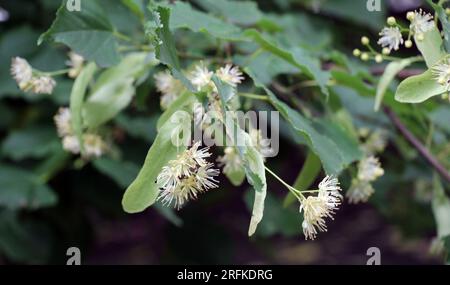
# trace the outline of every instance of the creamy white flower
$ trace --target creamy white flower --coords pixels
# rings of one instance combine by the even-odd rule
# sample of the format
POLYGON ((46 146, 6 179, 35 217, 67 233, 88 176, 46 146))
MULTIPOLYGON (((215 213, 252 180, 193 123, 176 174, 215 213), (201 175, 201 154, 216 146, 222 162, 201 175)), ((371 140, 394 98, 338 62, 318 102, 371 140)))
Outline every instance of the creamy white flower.
POLYGON ((433 16, 431 14, 427 13, 425 13, 421 8, 418 12, 416 11, 415 10, 413 18, 411 21, 410 28, 415 35, 417 35, 425 33, 431 30, 435 27, 435 24, 433 20, 433 16))
POLYGON ((218 182, 214 177, 219 175, 219 170, 213 168, 214 164, 206 162, 206 158, 210 157, 209 148, 199 149, 201 143, 197 142, 189 149, 178 155, 176 159, 169 161, 167 165, 163 167, 157 178, 156 182, 160 189, 160 192, 157 199, 166 205, 171 205, 173 202, 178 210, 190 199, 196 199, 199 194, 213 188, 218 187, 218 182))
POLYGON ((358 165, 358 175, 357 175, 359 180, 368 182, 375 181, 376 179, 384 174, 384 171, 378 159, 379 158, 377 158, 373 156, 369 156, 360 161, 358 165))
POLYGON ((450 58, 446 57, 433 66, 431 70, 432 72, 433 78, 448 91, 450 91, 450 58))
POLYGON ((159 92, 162 93, 160 104, 163 109, 167 109, 170 104, 177 99, 184 90, 183 84, 172 76, 168 70, 164 72, 160 72, 154 75, 156 87, 159 92))
POLYGON ((202 90, 205 87, 209 85, 210 86, 214 86, 211 80, 213 73, 214 72, 209 71, 207 67, 202 64, 195 66, 193 71, 190 74, 190 78, 191 82, 198 91, 202 90))
POLYGON ((362 147, 362 149, 367 155, 371 155, 371 154, 383 152, 387 145, 388 141, 388 133, 384 130, 378 129, 373 132, 370 135, 362 147))
MULTIPOLYGON (((89 158, 92 157, 99 157, 105 153, 107 149, 107 145, 100 136, 93 134, 84 134, 83 137, 84 155, 89 158)), ((62 138, 63 149, 74 154, 80 154, 81 149, 78 138, 74 135, 67 135, 62 138)))
POLYGON ((165 93, 164 95, 163 93, 160 99, 160 105, 163 110, 167 109, 179 96, 178 94, 174 93, 165 93))
POLYGON ((70 68, 68 74, 69 77, 72 78, 76 78, 80 73, 83 67, 84 59, 82 56, 74 52, 69 52, 68 57, 69 55, 69 61, 66 62, 67 66, 71 67, 70 68))
POLYGON ((206 190, 208 189, 217 188, 218 186, 218 181, 214 179, 214 177, 219 175, 220 171, 217 169, 213 168, 215 164, 211 163, 199 167, 195 177, 199 188, 206 190))
POLYGON ((80 145, 77 137, 73 135, 69 135, 71 136, 67 136, 63 137, 62 143, 63 145, 63 149, 74 154, 79 154, 80 152, 80 145))
POLYGON ((315 196, 310 196, 302 201, 299 211, 303 213, 303 217, 304 215, 302 226, 305 239, 315 240, 318 231, 325 232, 327 231, 327 229, 325 221, 325 217, 331 216, 328 210, 325 200, 315 196))
POLYGON ((332 211, 336 209, 341 203, 343 197, 340 193, 341 189, 340 184, 337 178, 333 176, 326 176, 319 184, 319 192, 318 197, 324 199, 330 211, 332 211))
POLYGON ((239 84, 244 80, 243 73, 240 71, 238 66, 234 66, 231 64, 226 64, 225 67, 221 67, 216 71, 216 75, 223 81, 235 87, 239 84))
POLYGON ((403 41, 402 35, 398 27, 385 27, 380 33, 379 35, 381 36, 378 42, 378 44, 385 48, 385 47, 389 49, 389 51, 394 50, 398 50, 400 45, 403 44, 404 40, 403 41))
POLYGON ((11 63, 11 74, 17 83, 20 89, 24 90, 32 78, 33 74, 32 73, 32 68, 26 60, 22 58, 18 57, 13 57, 11 63))
POLYGON ((106 144, 101 137, 95 134, 86 134, 83 136, 83 140, 85 155, 88 157, 99 157, 103 155, 107 149, 107 145, 106 144))
POLYGON ((300 210, 299 211, 304 213, 304 220, 302 224, 303 232, 305 236, 305 239, 315 239, 318 231, 325 232, 327 229, 325 221, 325 218, 333 219, 333 216, 341 203, 342 199, 341 190, 338 179, 332 176, 327 176, 320 182, 317 196, 309 196, 305 199, 301 200, 300 210))
POLYGON ((346 196, 349 202, 350 203, 355 204, 363 202, 367 202, 374 192, 375 191, 371 184, 369 182, 356 179, 354 179, 351 186, 349 190, 347 191, 346 196))
POLYGON ((72 134, 71 117, 70 109, 61 107, 62 108, 59 108, 58 112, 54 117, 54 121, 56 125, 59 137, 63 137, 72 134))
POLYGON ((239 155, 234 147, 226 147, 224 150, 224 155, 219 157, 218 157, 217 161, 219 162, 219 167, 223 167, 223 173, 230 173, 241 170, 243 168, 243 164, 241 159, 239 155))
POLYGON ((41 77, 32 78, 30 82, 32 87, 32 91, 37 94, 50 94, 54 91, 53 90, 56 85, 56 81, 51 77, 47 76, 39 76, 41 77))

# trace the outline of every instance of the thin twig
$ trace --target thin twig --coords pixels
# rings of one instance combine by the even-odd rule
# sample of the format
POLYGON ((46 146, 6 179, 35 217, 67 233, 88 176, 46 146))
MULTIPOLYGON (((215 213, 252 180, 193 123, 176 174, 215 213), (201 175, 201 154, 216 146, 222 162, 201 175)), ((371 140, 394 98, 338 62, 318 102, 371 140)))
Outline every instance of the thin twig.
POLYGON ((428 163, 432 165, 435 170, 450 184, 450 174, 447 170, 428 150, 406 127, 399 118, 390 108, 385 106, 383 109, 386 114, 390 119, 395 126, 400 132, 409 142, 410 144, 414 146, 421 155, 426 159, 428 163))
MULTIPOLYGON (((413 69, 405 69, 401 71, 397 74, 397 77, 401 79, 405 79, 409 77, 422 74, 425 70, 421 69, 417 69, 411 68, 413 69)), ((385 71, 385 67, 375 67, 371 69, 371 74, 377 76, 381 76, 384 72, 385 71)))

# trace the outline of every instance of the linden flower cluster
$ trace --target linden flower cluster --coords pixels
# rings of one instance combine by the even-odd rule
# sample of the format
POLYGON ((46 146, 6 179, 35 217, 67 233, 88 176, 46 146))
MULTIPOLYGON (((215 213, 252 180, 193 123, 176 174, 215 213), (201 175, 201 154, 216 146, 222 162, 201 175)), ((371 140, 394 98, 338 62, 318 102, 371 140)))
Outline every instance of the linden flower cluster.
POLYGON ((18 57, 13 57, 11 64, 11 74, 17 83, 18 87, 24 92, 31 91, 37 94, 51 94, 56 84, 55 80, 51 77, 37 71, 34 71, 28 61, 22 58, 18 57))
POLYGON ((177 99, 182 93, 186 91, 186 90, 182 82, 176 79, 172 76, 168 70, 155 74, 154 77, 157 90, 162 94, 160 101, 161 109, 167 109, 171 103, 177 99))
POLYGON ((417 41, 423 41, 425 33, 435 28, 436 27, 431 14, 426 13, 420 9, 419 11, 412 11, 408 12, 406 17, 410 22, 409 28, 403 27, 400 25, 394 17, 390 17, 386 20, 388 26, 383 28, 379 34, 380 38, 377 42, 381 47, 382 49, 381 53, 377 52, 370 44, 370 40, 365 36, 361 38, 362 45, 366 47, 368 51, 362 51, 356 48, 353 52, 353 56, 360 57, 361 60, 366 61, 373 59, 375 62, 380 63, 385 59, 389 59, 389 55, 393 50, 395 51, 399 50, 400 46, 403 45, 407 48, 411 48, 413 46, 412 37, 417 41), (408 35, 406 40, 404 40, 402 33, 407 33, 408 35))
MULTIPOLYGON (((81 150, 80 144, 78 139, 73 130, 71 120, 71 114, 69 108, 61 107, 58 111, 54 118, 54 119, 58 134, 61 137, 63 146, 65 150, 74 154, 80 154, 81 150)), ((87 157, 99 157, 107 151, 107 146, 101 137, 95 134, 87 133, 83 135, 84 155, 87 157)))
MULTIPOLYGON (((208 69, 202 62, 193 67, 192 71, 188 72, 188 78, 196 90, 199 91, 205 90, 205 88, 209 88, 209 91, 218 92, 212 80, 212 76, 215 74, 223 81, 235 87, 242 82, 244 78, 242 73, 238 67, 231 64, 227 64, 223 67, 221 67, 214 72, 208 70, 208 69)), ((154 77, 157 90, 162 94, 160 104, 163 109, 167 109, 169 105, 179 97, 186 89, 182 83, 182 82, 172 76, 169 71, 158 72, 154 77)))
POLYGON ((435 81, 439 84, 444 87, 447 93, 444 93, 442 96, 443 99, 449 99, 450 101, 450 97, 448 92, 450 92, 450 57, 445 57, 438 62, 431 68, 431 72, 435 81))
POLYGON ((357 176, 352 181, 351 188, 347 191, 346 196, 349 202, 355 204, 368 201, 375 191, 371 183, 375 181, 385 173, 378 158, 373 154, 381 152, 384 150, 387 144, 387 136, 385 132, 378 130, 372 133, 366 140, 362 148, 364 152, 364 157, 358 164, 357 170, 358 168, 357 176))
POLYGON ((74 52, 69 52, 68 57, 69 55, 69 59, 66 63, 66 65, 70 67, 69 71, 68 72, 68 76, 71 78, 75 78, 79 75, 83 68, 85 59, 80 55, 74 52))
POLYGON ((189 78, 196 89, 199 91, 203 90, 206 87, 210 87, 215 92, 217 92, 215 85, 212 80, 212 76, 215 74, 218 78, 232 86, 235 87, 239 84, 244 80, 243 74, 238 67, 231 64, 227 64, 223 67, 221 67, 214 72, 208 70, 208 69, 202 62, 194 67, 194 70, 189 74, 189 78))
POLYGON ((164 205, 169 206, 174 204, 175 208, 179 209, 188 201, 197 198, 199 194, 206 192, 210 189, 218 187, 218 182, 214 177, 219 176, 219 170, 215 169, 213 163, 209 163, 206 159, 210 157, 209 148, 205 148, 199 149, 201 142, 196 142, 193 146, 177 156, 175 160, 169 161, 167 165, 163 167, 157 178, 156 182, 160 190, 157 200, 160 200, 164 205))
POLYGON ((306 199, 303 195, 299 198, 300 204, 299 212, 303 214, 303 219, 302 228, 306 240, 309 239, 314 240, 319 232, 327 232, 326 218, 334 219, 333 216, 339 205, 341 205, 343 197, 340 193, 341 190, 338 179, 332 176, 326 176, 319 184, 317 192, 319 194, 308 196, 306 199))

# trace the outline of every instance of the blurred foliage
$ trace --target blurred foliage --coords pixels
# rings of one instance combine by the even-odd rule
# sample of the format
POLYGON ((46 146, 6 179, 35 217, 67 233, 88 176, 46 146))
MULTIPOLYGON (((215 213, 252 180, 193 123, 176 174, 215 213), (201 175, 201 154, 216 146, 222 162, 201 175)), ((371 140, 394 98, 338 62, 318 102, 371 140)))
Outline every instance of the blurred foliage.
MULTIPOLYGON (((170 26, 153 27, 154 19, 146 0, 96 0, 82 1, 83 14, 66 10, 60 0, 0 1, 0 7, 9 12, 9 19, 0 24, 0 263, 27 264, 65 263, 67 247, 78 246, 89 263, 240 263, 263 262, 286 263, 303 258, 278 258, 279 246, 287 242, 302 246, 302 219, 297 205, 290 205, 280 185, 271 178, 267 179, 264 217, 253 238, 247 240, 247 229, 256 192, 246 184, 234 188, 223 176, 219 187, 177 212, 158 203, 141 214, 129 215, 123 212, 121 200, 126 188, 135 181, 150 146, 155 145, 152 157, 177 154, 164 143, 167 139, 159 135, 162 112, 152 76, 165 67, 156 64, 156 58, 169 67, 179 80, 187 80, 181 72, 200 59, 210 63, 218 58, 239 65, 249 77, 241 86, 244 91, 268 94, 269 102, 241 101, 245 109, 277 109, 282 116, 280 154, 265 163, 285 179, 302 188, 319 181, 319 161, 325 174, 342 173, 340 180, 344 190, 349 188, 356 168, 353 163, 360 159, 361 131, 386 130, 389 144, 380 157, 385 173, 374 185, 375 191, 368 208, 376 209, 382 228, 372 228, 391 235, 391 226, 406 240, 425 240, 427 245, 435 235, 442 239, 443 247, 449 249, 449 185, 438 177, 431 168, 396 130, 384 113, 373 111, 379 78, 372 72, 379 64, 363 63, 351 55, 352 49, 360 44, 360 36, 369 33, 374 40, 390 12, 397 9, 386 4, 380 12, 367 12, 365 1, 343 0, 293 0, 249 1, 214 0, 174 1, 174 5, 163 4, 169 12, 160 19, 170 21, 170 26), (92 62, 92 76, 97 71, 95 83, 84 68, 85 81, 77 79, 78 89, 73 87, 75 81, 65 76, 57 76, 57 85, 52 95, 37 95, 20 91, 10 74, 11 57, 25 57, 34 68, 48 72, 66 68, 68 50, 74 50, 92 62), (84 119, 87 125, 78 124, 77 136, 87 129, 97 129, 114 145, 108 155, 88 161, 64 151, 52 118, 60 107, 70 105, 80 120, 84 119), (144 50, 131 54, 122 50, 131 41, 148 47, 162 39, 155 53, 144 50), (301 175, 302 166, 312 154, 310 167, 301 175), (91 90, 90 96, 84 99, 86 87, 91 90), (313 80, 315 85, 300 86, 313 80)), ((393 109, 412 133, 426 143, 446 168, 450 169, 449 135, 450 107, 437 97, 417 105, 400 103, 393 98, 399 81, 395 79, 385 87, 383 103, 393 109)), ((336 217, 340 224, 333 226, 316 241, 318 247, 341 242, 348 250, 335 258, 334 262, 351 263, 352 243, 346 244, 343 237, 351 236, 361 228, 361 239, 374 237, 362 229, 371 225, 362 211, 366 206, 344 206, 344 213, 336 217)), ((141 175, 152 184, 147 175, 156 172, 168 161, 147 160, 141 175)), ((146 209, 156 192, 148 191, 144 200, 134 199, 130 212, 146 209)), ((258 179, 264 176, 264 169, 258 169, 251 184, 258 189, 258 179)), ((326 256, 309 263, 333 263, 326 256)), ((313 245, 301 254, 321 251, 313 245)), ((413 68, 426 68, 420 63, 410 63, 413 68)), ((224 101, 227 91, 219 89, 224 101)), ((413 55, 411 51, 402 52, 405 57, 413 55)), ((365 242, 360 255, 365 255, 365 242)), ((427 255, 425 247, 419 254, 427 255)), ((163 123, 163 128, 174 127, 163 123)))

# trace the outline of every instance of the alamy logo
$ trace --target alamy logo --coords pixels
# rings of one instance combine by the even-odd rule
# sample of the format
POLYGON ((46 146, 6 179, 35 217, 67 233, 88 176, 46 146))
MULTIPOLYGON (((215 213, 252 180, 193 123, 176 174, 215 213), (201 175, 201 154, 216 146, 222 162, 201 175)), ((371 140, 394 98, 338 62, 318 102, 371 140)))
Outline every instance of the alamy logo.
POLYGON ((367 250, 366 255, 371 257, 367 260, 366 265, 380 265, 381 263, 381 252, 379 248, 377 247, 371 247, 367 250))
POLYGON ((77 247, 71 247, 67 249, 66 254, 69 257, 66 263, 66 265, 81 265, 81 252, 79 248, 77 247))
POLYGON ((381 10, 381 0, 367 0, 367 2, 366 6, 368 11, 371 12, 380 12, 381 10))
POLYGON ((70 12, 75 12, 73 11, 80 12, 81 10, 81 0, 67 0, 66 5, 67 10, 70 12))

